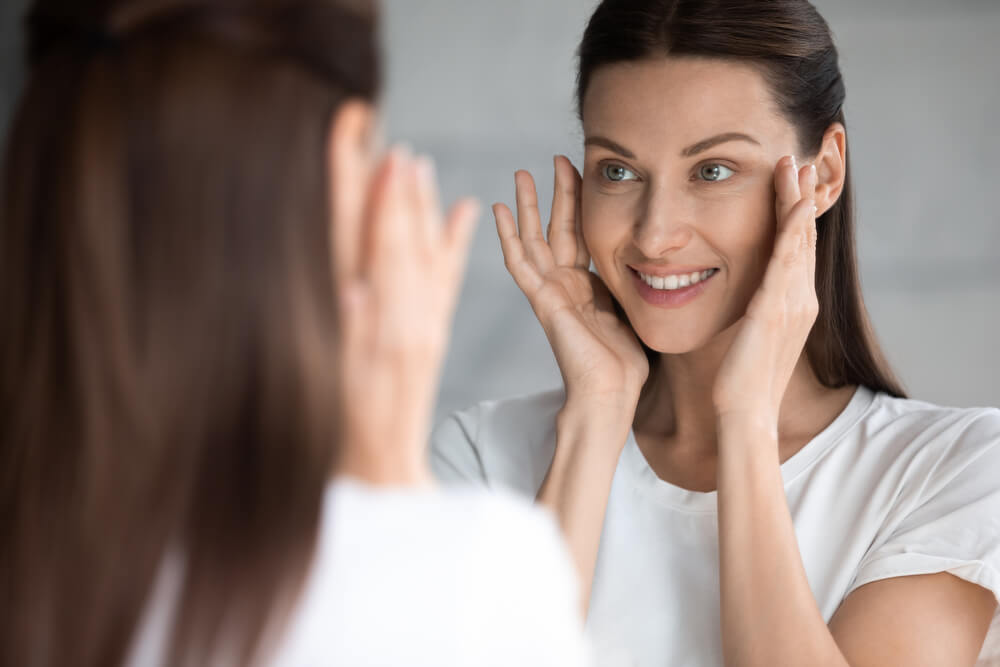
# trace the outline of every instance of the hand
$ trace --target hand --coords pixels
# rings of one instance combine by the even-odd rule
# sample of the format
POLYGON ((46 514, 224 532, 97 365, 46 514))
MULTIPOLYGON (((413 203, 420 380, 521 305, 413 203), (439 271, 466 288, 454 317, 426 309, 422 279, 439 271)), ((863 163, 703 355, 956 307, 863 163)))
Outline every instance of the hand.
POLYGON ((793 157, 785 157, 777 164, 775 176, 777 233, 773 252, 761 285, 751 300, 731 346, 718 372, 713 390, 713 400, 717 416, 742 415, 769 429, 776 429, 781 401, 818 313, 818 304, 815 290, 816 230, 815 190, 817 181, 815 165, 808 165, 799 170, 793 157))
POLYGON ((425 449, 440 371, 478 209, 476 202, 466 199, 453 206, 443 223, 432 165, 426 158, 414 159, 401 149, 392 150, 377 170, 369 195, 365 223, 358 226, 361 266, 357 275, 346 278, 340 287, 341 315, 341 365, 345 431, 339 470, 374 483, 429 484, 430 475, 425 462, 425 449))
MULTIPOLYGON (((621 407, 633 411, 648 371, 647 359, 631 327, 616 315, 610 293, 598 276, 589 271, 590 258, 582 237, 579 214, 580 175, 567 158, 560 156, 555 159, 555 188, 547 240, 543 237, 534 181, 528 171, 515 173, 518 218, 516 223, 509 208, 502 204, 494 205, 493 210, 507 269, 528 299, 552 346, 567 392, 567 400, 595 401, 599 404, 621 407)), ((628 413, 629 424, 633 415, 628 413)))

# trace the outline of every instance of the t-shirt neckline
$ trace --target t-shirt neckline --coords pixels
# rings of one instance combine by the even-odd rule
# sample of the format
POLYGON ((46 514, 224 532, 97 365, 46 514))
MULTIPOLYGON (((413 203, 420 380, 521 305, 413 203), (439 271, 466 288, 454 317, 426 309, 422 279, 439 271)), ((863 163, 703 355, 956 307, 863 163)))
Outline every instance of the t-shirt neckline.
MULTIPOLYGON (((639 448, 631 428, 623 450, 620 465, 627 476, 629 482, 661 503, 682 511, 713 514, 717 512, 717 491, 703 492, 689 490, 660 479, 652 469, 639 448)), ((810 466, 860 420, 874 401, 875 394, 871 389, 859 385, 844 410, 821 432, 781 465, 781 474, 786 488, 791 481, 810 466)))

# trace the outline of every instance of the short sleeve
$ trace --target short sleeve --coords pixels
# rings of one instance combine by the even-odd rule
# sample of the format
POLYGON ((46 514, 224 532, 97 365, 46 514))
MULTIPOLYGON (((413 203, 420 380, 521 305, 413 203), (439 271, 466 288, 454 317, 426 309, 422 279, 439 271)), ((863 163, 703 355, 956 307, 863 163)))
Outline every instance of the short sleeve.
POLYGON ((1000 600, 1000 410, 978 410, 938 454, 940 458, 925 479, 909 481, 922 487, 914 507, 893 526, 887 537, 879 539, 861 561, 856 577, 848 592, 867 583, 891 577, 948 572, 960 578, 988 589, 1000 600))
POLYGON ((432 472, 439 481, 446 484, 453 483, 469 483, 483 485, 487 483, 486 472, 476 444, 480 407, 476 406, 468 410, 454 413, 438 425, 431 434, 429 455, 432 472))

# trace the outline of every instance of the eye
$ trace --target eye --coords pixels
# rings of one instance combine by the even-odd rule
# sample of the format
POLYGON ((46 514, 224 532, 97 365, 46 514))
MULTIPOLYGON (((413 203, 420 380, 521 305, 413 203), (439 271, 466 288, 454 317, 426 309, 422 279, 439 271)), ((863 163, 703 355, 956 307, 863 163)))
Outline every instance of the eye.
POLYGON ((637 179, 637 175, 630 170, 620 165, 614 164, 609 164, 602 167, 601 171, 603 176, 608 180, 614 182, 620 182, 637 179))
POLYGON ((699 168, 698 173, 699 178, 703 180, 712 182, 725 180, 731 177, 734 173, 730 168, 720 164, 706 164, 699 168))

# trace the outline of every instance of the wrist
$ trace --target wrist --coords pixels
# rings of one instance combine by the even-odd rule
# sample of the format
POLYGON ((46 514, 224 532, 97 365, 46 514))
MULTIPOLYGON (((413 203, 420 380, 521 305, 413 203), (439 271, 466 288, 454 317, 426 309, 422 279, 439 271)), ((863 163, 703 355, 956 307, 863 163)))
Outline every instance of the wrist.
POLYGON ((624 423, 631 424, 635 414, 642 387, 632 388, 624 388, 612 391, 589 391, 575 388, 567 384, 565 402, 560 412, 560 419, 566 414, 568 420, 582 419, 602 423, 624 423))
POLYGON ((553 466, 560 467, 570 462, 587 466, 594 465, 614 468, 632 425, 634 408, 630 411, 627 407, 605 402, 567 401, 556 416, 556 449, 553 466))
POLYGON ((428 464, 424 457, 416 458, 406 456, 401 453, 385 452, 360 451, 356 448, 350 448, 341 455, 335 474, 347 476, 378 486, 425 487, 433 485, 433 477, 428 464))
POLYGON ((760 412, 728 412, 717 414, 716 419, 717 438, 720 454, 729 451, 751 452, 760 450, 777 451, 779 441, 778 436, 777 419, 766 416, 760 412))

